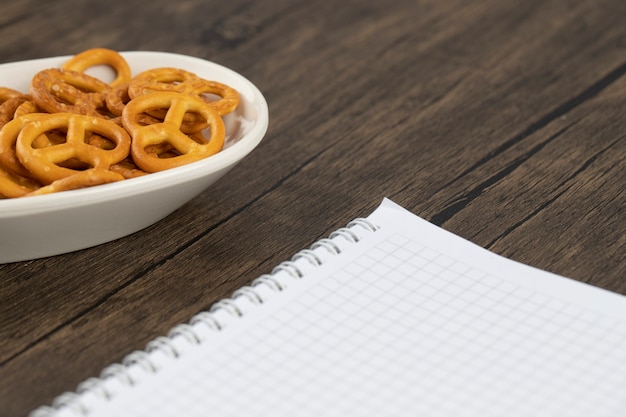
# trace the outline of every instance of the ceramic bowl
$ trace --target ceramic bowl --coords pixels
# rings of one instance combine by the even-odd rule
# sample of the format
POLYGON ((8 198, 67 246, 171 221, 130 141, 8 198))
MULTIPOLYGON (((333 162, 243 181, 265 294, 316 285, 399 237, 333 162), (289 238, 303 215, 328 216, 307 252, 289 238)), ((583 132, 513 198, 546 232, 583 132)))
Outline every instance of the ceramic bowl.
MULTIPOLYGON (((0 200, 0 263, 5 263, 35 259, 74 251, 108 242, 136 232, 159 221, 189 201, 223 176, 255 148, 262 140, 268 128, 268 107, 265 98, 256 86, 239 73, 213 62, 189 56, 163 52, 132 51, 121 53, 129 63, 134 75, 148 69, 160 67, 177 67, 226 84, 238 90, 241 100, 237 109, 224 117, 226 128, 226 143, 222 151, 201 161, 140 177, 92 187, 44 195, 0 200)), ((2 86, 27 92, 34 73, 47 68, 58 67, 70 57, 64 56, 4 64, 0 65, 0 78, 2 86)), ((101 78, 110 76, 103 67, 88 70, 101 78)))

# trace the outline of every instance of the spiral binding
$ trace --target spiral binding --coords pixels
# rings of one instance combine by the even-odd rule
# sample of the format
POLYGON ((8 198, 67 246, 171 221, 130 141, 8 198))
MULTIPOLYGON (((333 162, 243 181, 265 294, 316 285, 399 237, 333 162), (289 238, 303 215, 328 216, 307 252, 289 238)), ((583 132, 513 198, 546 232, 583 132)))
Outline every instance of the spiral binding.
POLYGON ((115 396, 116 390, 135 385, 141 382, 142 377, 158 372, 162 364, 177 358, 184 354, 185 349, 204 343, 212 335, 226 327, 229 323, 246 315, 249 310, 265 302, 275 294, 284 291, 291 281, 302 279, 308 270, 323 265, 328 258, 342 253, 346 246, 359 242, 362 238, 359 232, 369 233, 378 230, 378 226, 364 218, 357 218, 328 236, 317 241, 308 249, 304 249, 295 254, 290 260, 278 264, 270 273, 259 276, 249 285, 240 288, 234 292, 231 297, 220 300, 208 309, 193 316, 188 323, 179 324, 171 329, 167 336, 157 337, 147 344, 145 350, 132 352, 123 359, 121 364, 113 364, 104 369, 99 377, 90 378, 79 384, 75 392, 66 392, 58 396, 50 406, 42 406, 30 413, 29 417, 52 417, 62 410, 64 415, 89 416, 89 402, 93 400, 110 400, 115 396))

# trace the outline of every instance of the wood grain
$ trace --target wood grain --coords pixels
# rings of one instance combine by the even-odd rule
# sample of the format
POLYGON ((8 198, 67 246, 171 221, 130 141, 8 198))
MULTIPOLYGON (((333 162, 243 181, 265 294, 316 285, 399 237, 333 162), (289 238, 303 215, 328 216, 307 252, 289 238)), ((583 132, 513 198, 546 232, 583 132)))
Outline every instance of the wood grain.
POLYGON ((270 106, 270 128, 262 144, 226 177, 166 219, 131 236, 90 249, 44 259, 0 265, 0 416, 21 416, 81 382, 191 316, 357 216, 368 214, 386 195, 426 219, 505 256, 626 295, 624 198, 626 141, 626 3, 620 0, 580 1, 559 0, 514 2, 445 0, 366 2, 298 1, 151 1, 151 6, 132 0, 110 7, 108 3, 29 0, 0 5, 1 62, 70 54, 98 45, 120 50, 162 50, 192 55, 215 61, 242 73, 262 90, 270 106))

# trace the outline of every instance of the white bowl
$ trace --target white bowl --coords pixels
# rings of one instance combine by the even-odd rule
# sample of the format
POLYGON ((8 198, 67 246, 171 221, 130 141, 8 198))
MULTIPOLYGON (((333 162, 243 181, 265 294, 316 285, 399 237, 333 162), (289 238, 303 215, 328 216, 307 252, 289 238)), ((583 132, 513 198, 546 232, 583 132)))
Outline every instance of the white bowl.
MULTIPOLYGON (((222 151, 203 160, 180 167, 114 183, 45 195, 10 199, 0 199, 0 263, 5 263, 35 259, 74 251, 111 241, 138 231, 162 219, 196 196, 230 170, 260 143, 268 128, 268 107, 265 99, 257 87, 241 75, 220 65, 194 57, 162 52, 134 51, 121 53, 128 62, 134 75, 147 69, 159 67, 175 67, 184 69, 205 78, 225 83, 238 91, 241 97, 239 108, 225 117, 226 131, 226 144, 222 151)), ((47 68, 58 67, 70 57, 66 56, 25 61, 0 65, 1 86, 27 92, 34 73, 47 68)), ((110 74, 96 68, 89 71, 94 75, 105 77, 110 74)))

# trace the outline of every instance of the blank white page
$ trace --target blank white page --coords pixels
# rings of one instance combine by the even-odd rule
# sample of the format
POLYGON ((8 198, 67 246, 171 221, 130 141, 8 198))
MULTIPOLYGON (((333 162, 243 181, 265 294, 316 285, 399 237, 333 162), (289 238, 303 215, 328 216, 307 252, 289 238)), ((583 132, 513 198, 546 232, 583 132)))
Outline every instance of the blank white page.
MULTIPOLYGON (((146 373, 131 365, 132 387, 120 377, 106 378, 106 400, 90 391, 78 405, 90 416, 175 417, 244 416, 312 417, 379 416, 476 416, 533 416, 604 417, 626 415, 626 297, 504 259, 445 231, 386 200, 368 219, 380 227, 376 232, 360 233, 360 242, 344 244, 341 255, 326 256, 323 266, 309 268, 302 278, 283 281, 285 287, 259 306, 245 308, 242 317, 229 321, 220 331, 204 331, 202 344, 179 343, 178 358, 169 360, 157 349, 153 359, 159 370, 146 373)), ((60 408, 59 416, 70 415, 70 406, 60 408)))

